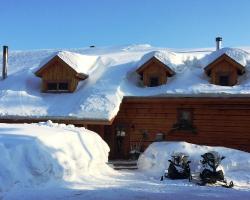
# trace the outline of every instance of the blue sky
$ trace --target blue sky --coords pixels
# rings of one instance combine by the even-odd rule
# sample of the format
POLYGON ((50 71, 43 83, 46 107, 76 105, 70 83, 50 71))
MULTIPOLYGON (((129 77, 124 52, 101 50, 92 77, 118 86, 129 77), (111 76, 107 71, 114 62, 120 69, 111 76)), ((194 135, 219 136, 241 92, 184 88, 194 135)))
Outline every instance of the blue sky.
POLYGON ((223 37, 223 42, 224 46, 250 46, 250 0, 0 0, 0 45, 7 44, 13 49, 33 49, 56 48, 78 48, 92 45, 99 46, 121 45, 147 43, 156 46, 175 48, 197 48, 214 46, 214 38, 219 35, 223 37))

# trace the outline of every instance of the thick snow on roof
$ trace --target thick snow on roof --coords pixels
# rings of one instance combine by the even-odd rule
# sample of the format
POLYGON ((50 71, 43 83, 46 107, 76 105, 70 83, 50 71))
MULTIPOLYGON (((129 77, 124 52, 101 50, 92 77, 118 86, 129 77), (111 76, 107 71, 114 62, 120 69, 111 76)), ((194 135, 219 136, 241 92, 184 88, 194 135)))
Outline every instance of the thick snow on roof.
POLYGON ((173 52, 172 52, 168 50, 159 50, 155 51, 152 51, 148 53, 147 53, 142 57, 138 63, 138 67, 142 66, 144 64, 149 60, 154 57, 156 58, 167 66, 171 68, 173 70, 175 70, 175 67, 181 64, 183 64, 182 60, 183 61, 181 56, 179 56, 173 52))
POLYGON ((241 49, 233 48, 222 48, 204 57, 201 62, 204 67, 205 67, 214 61, 222 55, 225 54, 227 55, 234 60, 243 66, 246 66, 247 64, 247 60, 249 60, 249 54, 245 51, 241 49))
POLYGON ((94 56, 84 55, 67 51, 60 51, 51 56, 50 56, 43 60, 40 65, 39 68, 41 67, 49 61, 52 57, 57 56, 62 59, 62 60, 72 68, 78 73, 81 73, 88 74, 88 73, 90 69, 96 61, 97 57, 98 56, 94 56))
MULTIPOLYGON (((115 117, 124 96, 135 97, 150 97, 154 96, 175 97, 191 97, 195 96, 200 97, 233 96, 246 96, 250 97, 250 76, 248 64, 246 67, 246 73, 239 78, 239 84, 231 87, 213 85, 209 83, 209 78, 205 75, 203 67, 201 63, 205 60, 215 59, 211 49, 205 50, 174 50, 170 51, 165 48, 158 48, 147 45, 134 45, 130 46, 126 46, 98 48, 88 48, 71 50, 70 52, 59 53, 68 62, 72 62, 81 63, 80 60, 91 63, 93 60, 93 66, 86 72, 89 76, 87 80, 82 81, 75 92, 58 94, 40 92, 41 79, 35 76, 33 72, 40 64, 44 60, 53 55, 58 54, 58 50, 22 51, 10 51, 9 60, 8 77, 4 80, 0 80, 0 117, 37 117, 62 118, 105 120, 109 120, 115 117), (168 79, 168 83, 157 87, 142 87, 141 81, 139 75, 135 72, 139 63, 152 56, 157 56, 162 59, 161 61, 172 67, 176 75, 168 79), (94 57, 98 59, 91 59, 94 57)), ((242 56, 246 63, 250 60, 247 51, 242 56)), ((230 49, 231 53, 237 55, 242 50, 234 49, 230 49)), ((2 58, 0 58, 0 63, 2 62, 2 58)))

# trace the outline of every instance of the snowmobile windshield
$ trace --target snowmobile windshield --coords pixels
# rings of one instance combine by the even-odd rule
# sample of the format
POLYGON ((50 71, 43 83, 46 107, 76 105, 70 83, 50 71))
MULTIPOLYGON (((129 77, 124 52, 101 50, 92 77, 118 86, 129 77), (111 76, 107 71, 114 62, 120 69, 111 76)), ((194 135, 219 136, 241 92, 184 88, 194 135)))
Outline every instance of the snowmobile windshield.
POLYGON ((187 163, 188 161, 188 156, 185 154, 181 153, 177 153, 173 155, 172 156, 172 160, 174 164, 179 165, 183 165, 187 163))
POLYGON ((221 161, 221 157, 218 152, 212 151, 210 152, 209 152, 203 155, 204 161, 202 162, 207 163, 211 166, 215 166, 216 167, 220 165, 221 161))

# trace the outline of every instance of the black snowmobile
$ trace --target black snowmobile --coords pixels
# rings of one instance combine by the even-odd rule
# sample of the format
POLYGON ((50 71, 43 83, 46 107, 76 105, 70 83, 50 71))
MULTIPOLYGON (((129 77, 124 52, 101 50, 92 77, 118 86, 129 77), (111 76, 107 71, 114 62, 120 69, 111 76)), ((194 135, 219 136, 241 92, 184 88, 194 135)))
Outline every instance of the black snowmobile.
POLYGON ((228 183, 225 178, 223 170, 220 164, 223 159, 225 159, 225 157, 220 155, 218 152, 212 151, 201 155, 202 159, 201 161, 200 161, 202 165, 202 169, 199 175, 199 181, 193 174, 190 179, 191 181, 192 179, 196 180, 197 184, 201 185, 212 184, 218 184, 224 187, 230 188, 234 186, 233 182, 231 180, 229 184, 228 183))
POLYGON ((175 153, 171 156, 172 158, 171 160, 167 160, 170 162, 168 169, 167 171, 166 169, 164 176, 161 177, 161 180, 165 179, 163 178, 178 179, 188 179, 190 176, 190 167, 189 165, 191 161, 188 160, 188 155, 187 155, 183 153, 175 153))

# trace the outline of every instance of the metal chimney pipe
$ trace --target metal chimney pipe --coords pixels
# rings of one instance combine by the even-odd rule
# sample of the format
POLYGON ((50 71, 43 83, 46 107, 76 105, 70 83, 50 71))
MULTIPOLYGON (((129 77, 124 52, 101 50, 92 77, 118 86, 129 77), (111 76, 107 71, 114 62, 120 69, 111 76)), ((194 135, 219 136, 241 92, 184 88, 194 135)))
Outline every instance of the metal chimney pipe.
POLYGON ((8 46, 3 46, 3 64, 2 73, 2 77, 3 79, 7 78, 7 74, 8 60, 8 46))
POLYGON ((216 50, 219 50, 221 48, 222 42, 222 37, 216 37, 216 50))

